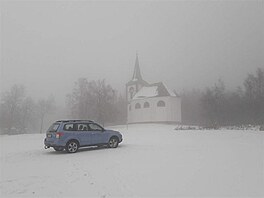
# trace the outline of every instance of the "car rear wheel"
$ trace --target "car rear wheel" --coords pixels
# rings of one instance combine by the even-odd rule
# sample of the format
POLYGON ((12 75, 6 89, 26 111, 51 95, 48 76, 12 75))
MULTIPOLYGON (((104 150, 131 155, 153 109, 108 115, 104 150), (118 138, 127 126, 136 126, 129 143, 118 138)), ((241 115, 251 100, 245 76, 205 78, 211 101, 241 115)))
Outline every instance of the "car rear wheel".
POLYGON ((118 146, 118 144, 119 142, 117 137, 114 137, 110 138, 110 139, 108 143, 108 147, 111 148, 117 148, 118 146))
POLYGON ((53 147, 55 151, 63 151, 65 149, 62 147, 53 147))
POLYGON ((79 147, 79 146, 78 142, 74 140, 70 140, 67 144, 66 147, 66 151, 69 153, 74 153, 78 151, 79 147))

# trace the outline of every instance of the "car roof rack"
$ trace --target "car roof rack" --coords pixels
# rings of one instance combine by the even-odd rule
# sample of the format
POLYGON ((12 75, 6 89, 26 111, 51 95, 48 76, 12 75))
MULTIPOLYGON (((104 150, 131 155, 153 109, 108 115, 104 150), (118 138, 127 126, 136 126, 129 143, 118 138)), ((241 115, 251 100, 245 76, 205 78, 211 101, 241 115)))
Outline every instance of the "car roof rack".
POLYGON ((59 121, 55 121, 58 122, 95 122, 92 120, 57 120, 59 121))

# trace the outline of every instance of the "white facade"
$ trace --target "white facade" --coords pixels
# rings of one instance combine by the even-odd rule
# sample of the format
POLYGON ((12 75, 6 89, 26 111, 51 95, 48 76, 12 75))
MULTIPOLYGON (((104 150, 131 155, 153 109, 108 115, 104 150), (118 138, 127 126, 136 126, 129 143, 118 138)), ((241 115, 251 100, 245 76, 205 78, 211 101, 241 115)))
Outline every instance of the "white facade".
POLYGON ((127 108, 127 123, 146 123, 150 122, 161 123, 159 122, 168 123, 181 123, 181 99, 174 93, 167 88, 162 82, 150 84, 143 80, 140 71, 139 66, 138 57, 136 57, 136 62, 134 72, 132 79, 126 84, 127 108))
POLYGON ((154 97, 150 98, 140 99, 131 100, 130 104, 128 104, 128 123, 138 123, 153 122, 176 123, 180 123, 181 121, 181 99, 178 97, 164 96, 166 97, 154 97), (161 104, 163 103, 159 101, 164 101, 165 106, 158 106, 158 103, 161 104))

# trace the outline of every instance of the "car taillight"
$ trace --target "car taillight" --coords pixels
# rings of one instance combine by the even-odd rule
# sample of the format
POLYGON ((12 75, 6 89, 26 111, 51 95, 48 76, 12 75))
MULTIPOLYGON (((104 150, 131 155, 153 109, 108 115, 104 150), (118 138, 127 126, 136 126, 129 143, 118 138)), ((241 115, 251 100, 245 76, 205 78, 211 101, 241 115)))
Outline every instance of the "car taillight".
POLYGON ((57 132, 56 134, 56 138, 61 138, 63 135, 63 133, 61 132, 57 132))

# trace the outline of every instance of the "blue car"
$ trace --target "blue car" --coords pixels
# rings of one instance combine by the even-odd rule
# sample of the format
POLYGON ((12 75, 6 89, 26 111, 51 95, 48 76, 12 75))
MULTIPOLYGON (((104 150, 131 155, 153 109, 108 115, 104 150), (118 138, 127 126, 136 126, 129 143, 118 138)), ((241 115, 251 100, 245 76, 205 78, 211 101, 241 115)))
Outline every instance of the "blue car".
POLYGON ((121 141, 122 143, 122 135, 120 132, 111 130, 104 129, 103 127, 93 121, 89 120, 61 120, 56 122, 52 124, 46 133, 46 137, 44 141, 45 146, 46 150, 48 148, 53 147, 55 151, 63 151, 64 149, 69 153, 73 153, 77 152, 80 147, 93 146, 107 146, 110 148, 116 148, 121 141))

